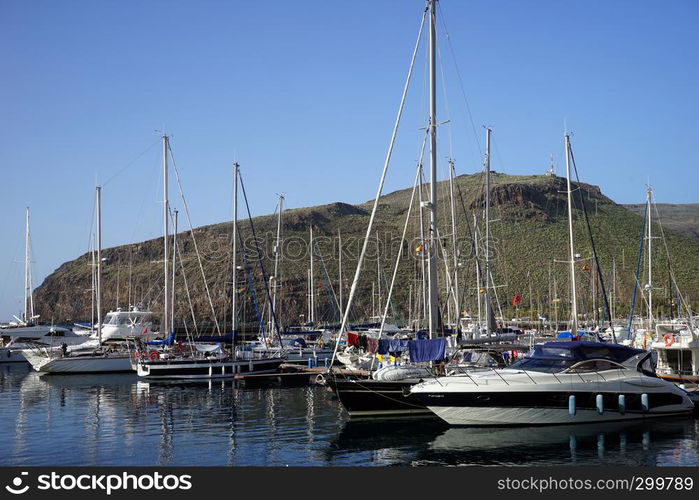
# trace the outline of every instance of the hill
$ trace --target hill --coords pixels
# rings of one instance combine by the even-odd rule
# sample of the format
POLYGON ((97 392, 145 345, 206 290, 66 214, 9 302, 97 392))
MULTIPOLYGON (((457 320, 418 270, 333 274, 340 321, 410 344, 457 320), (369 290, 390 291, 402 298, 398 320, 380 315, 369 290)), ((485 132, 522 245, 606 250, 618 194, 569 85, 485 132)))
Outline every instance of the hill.
MULTIPOLYGON (((568 247, 565 178, 546 176, 516 176, 493 173, 491 179, 491 258, 498 302, 505 315, 562 315, 570 289, 567 264, 568 247), (521 311, 513 312, 510 301, 515 294, 522 295, 521 311)), ((338 295, 338 231, 342 237, 343 298, 346 302, 369 218, 372 201, 357 205, 338 203, 283 211, 279 304, 278 313, 285 324, 307 320, 309 227, 313 223, 316 248, 314 287, 319 321, 336 321, 337 313, 329 298, 333 290, 338 295)), ((578 284, 581 310, 593 315, 593 303, 599 304, 599 287, 592 287, 591 247, 581 207, 584 199, 607 288, 611 289, 612 266, 615 265, 618 315, 629 309, 643 217, 603 195, 599 187, 581 183, 576 193, 574 207, 576 252, 580 253, 578 284)), ((400 240, 412 190, 408 189, 382 195, 371 243, 352 312, 353 319, 367 319, 379 311, 378 302, 384 302, 399 247, 404 246, 391 312, 399 318, 415 317, 421 308, 420 256, 414 251, 420 244, 420 226, 415 203, 405 242, 400 240), (383 275, 377 279, 379 266, 383 275)), ((186 277, 194 315, 200 327, 216 318, 222 329, 230 328, 231 278, 231 222, 195 228, 194 232, 215 312, 211 311, 191 236, 188 232, 177 235, 182 259, 178 266, 176 319, 191 328, 193 322, 184 281, 186 277)), ((103 287, 105 310, 135 302, 160 313, 162 298, 162 238, 102 250, 107 262, 103 269, 103 287)), ((478 291, 475 274, 474 217, 483 235, 484 176, 479 173, 455 178, 458 246, 459 283, 463 297, 463 311, 476 316, 478 291)), ((90 318, 91 255, 86 254, 62 265, 35 290, 35 303, 41 317, 58 320, 90 318)), ((670 314, 674 291, 669 284, 668 271, 671 264, 682 293, 688 298, 698 297, 699 241, 671 228, 670 222, 665 227, 669 261, 661 244, 656 244, 653 257, 656 313, 670 314)), ((238 266, 250 268, 249 277, 239 273, 242 307, 240 320, 252 326, 257 320, 249 282, 253 284, 260 309, 266 296, 256 249, 260 248, 267 277, 272 272, 276 217, 269 215, 253 218, 258 244, 252 239, 249 220, 237 222, 244 248, 238 266)), ((453 272, 448 182, 441 182, 438 187, 439 221, 443 250, 449 269, 453 272)), ((444 270, 440 274, 441 303, 447 303, 444 270)))
MULTIPOLYGON (((652 218, 656 218, 659 214, 661 223, 665 226, 695 239, 699 239, 699 204, 674 204, 658 203, 656 206, 658 211, 657 215, 654 209, 651 213, 652 218)), ((636 214, 643 216, 645 209, 645 204, 628 204, 623 206, 636 214)))

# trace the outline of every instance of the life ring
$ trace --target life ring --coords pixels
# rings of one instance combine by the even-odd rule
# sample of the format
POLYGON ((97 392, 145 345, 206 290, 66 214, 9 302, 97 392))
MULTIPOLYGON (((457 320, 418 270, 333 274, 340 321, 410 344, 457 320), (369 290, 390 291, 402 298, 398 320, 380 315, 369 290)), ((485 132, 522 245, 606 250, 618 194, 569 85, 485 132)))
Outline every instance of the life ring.
POLYGON ((160 358, 159 353, 156 351, 152 351, 149 355, 149 359, 154 361, 160 358))
POLYGON ((663 340, 666 347, 670 347, 674 342, 675 340, 673 335, 671 334, 667 334, 663 336, 663 340))

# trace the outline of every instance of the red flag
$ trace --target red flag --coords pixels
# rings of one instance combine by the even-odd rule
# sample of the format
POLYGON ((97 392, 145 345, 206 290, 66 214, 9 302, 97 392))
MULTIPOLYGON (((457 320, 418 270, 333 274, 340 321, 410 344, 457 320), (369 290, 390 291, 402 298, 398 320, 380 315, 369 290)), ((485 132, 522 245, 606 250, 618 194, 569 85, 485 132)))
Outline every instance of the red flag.
POLYGON ((515 307, 517 307, 519 303, 520 303, 522 299, 521 295, 515 295, 512 300, 512 305, 515 307))

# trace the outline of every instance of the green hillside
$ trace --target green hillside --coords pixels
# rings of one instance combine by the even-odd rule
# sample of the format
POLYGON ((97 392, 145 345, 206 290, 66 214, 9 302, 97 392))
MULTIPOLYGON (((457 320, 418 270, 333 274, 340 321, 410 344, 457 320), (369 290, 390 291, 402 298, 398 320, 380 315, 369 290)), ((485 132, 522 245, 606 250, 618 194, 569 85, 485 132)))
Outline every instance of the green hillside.
MULTIPOLYGON (((534 314, 555 315, 552 303, 558 305, 561 318, 569 301, 569 281, 567 264, 568 250, 565 178, 544 176, 513 176, 493 172, 491 179, 491 251, 496 294, 505 317, 534 314), (513 295, 522 295, 519 312, 510 307, 513 295)), ((371 210, 371 201, 355 206, 342 203, 286 210, 283 214, 283 237, 278 314, 286 324, 307 320, 307 283, 309 226, 313 223, 316 242, 315 280, 317 320, 335 322, 337 315, 329 299, 331 285, 338 294, 338 231, 342 232, 343 298, 346 302, 371 210)), ((577 263, 580 308, 594 316, 592 279, 591 248, 580 201, 584 198, 607 289, 611 289, 612 263, 616 266, 616 311, 624 315, 629 308, 643 217, 605 197, 597 186, 583 184, 575 191, 574 230, 577 251, 583 260, 577 263)), ((413 206, 406 241, 400 242, 411 193, 409 188, 382 196, 375 227, 352 312, 352 320, 367 320, 378 308, 376 294, 380 286, 383 304, 400 244, 404 248, 391 310, 401 320, 418 315, 421 260, 415 249, 421 244, 417 202, 413 206), (377 280, 379 266, 382 270, 381 280, 377 280)), ((159 313, 162 301, 162 239, 158 239, 103 250, 108 262, 104 267, 103 287, 105 310, 118 306, 126 307, 129 299, 159 313)), ((90 318, 91 294, 90 254, 61 265, 36 291, 35 298, 41 317, 58 320, 90 318)), ((464 313, 477 314, 473 229, 475 215, 482 236, 484 195, 483 174, 461 175, 455 181, 458 246, 459 285, 462 289, 464 313)), ((196 228, 195 234, 215 312, 222 330, 230 327, 231 277, 231 222, 196 228)), ((668 227, 664 228, 671 265, 683 295, 691 300, 698 296, 699 242, 668 227)), ((177 235, 195 318, 202 329, 211 329, 212 315, 191 237, 186 232, 177 235)), ((669 315, 673 290, 669 283, 669 265, 662 240, 655 240, 653 261, 655 313, 669 315)), ((276 216, 270 215, 253 219, 267 276, 272 272, 276 216)), ((239 220, 239 228, 258 302, 265 303, 265 291, 248 220, 239 220)), ((448 182, 441 182, 438 187, 438 210, 439 228, 449 269, 453 273, 448 182)), ((193 323, 181 270, 178 263, 176 319, 191 329, 193 323)), ((246 275, 241 270, 238 286, 243 304, 240 320, 253 326, 257 317, 246 275)), ((442 307, 446 296, 443 259, 440 260, 440 287, 442 307)), ((654 225, 654 234, 660 235, 660 226, 654 225)), ((638 300, 637 313, 644 311, 638 300)))

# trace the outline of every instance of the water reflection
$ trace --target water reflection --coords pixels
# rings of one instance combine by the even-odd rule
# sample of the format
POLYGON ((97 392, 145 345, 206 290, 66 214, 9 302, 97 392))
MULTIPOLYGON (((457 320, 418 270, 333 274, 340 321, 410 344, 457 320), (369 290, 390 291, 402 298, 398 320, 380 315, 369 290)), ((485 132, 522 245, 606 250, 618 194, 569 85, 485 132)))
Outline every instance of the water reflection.
POLYGON ((332 455, 341 458, 346 454, 364 454, 375 465, 409 464, 416 465, 541 465, 606 464, 644 466, 669 465, 686 465, 699 463, 699 421, 692 419, 656 419, 647 421, 556 426, 500 428, 496 427, 449 428, 437 421, 394 421, 378 426, 368 422, 347 422, 334 444, 332 455))
POLYGON ((572 464, 699 465, 697 445, 699 426, 696 420, 660 420, 630 424, 604 424, 535 428, 450 428, 437 418, 388 421, 350 421, 335 398, 322 387, 240 387, 229 381, 170 383, 141 381, 133 374, 77 376, 42 376, 23 366, 0 366, 0 426, 6 430, 4 452, 0 454, 0 465, 231 465, 262 466, 309 465, 351 465, 572 464))

